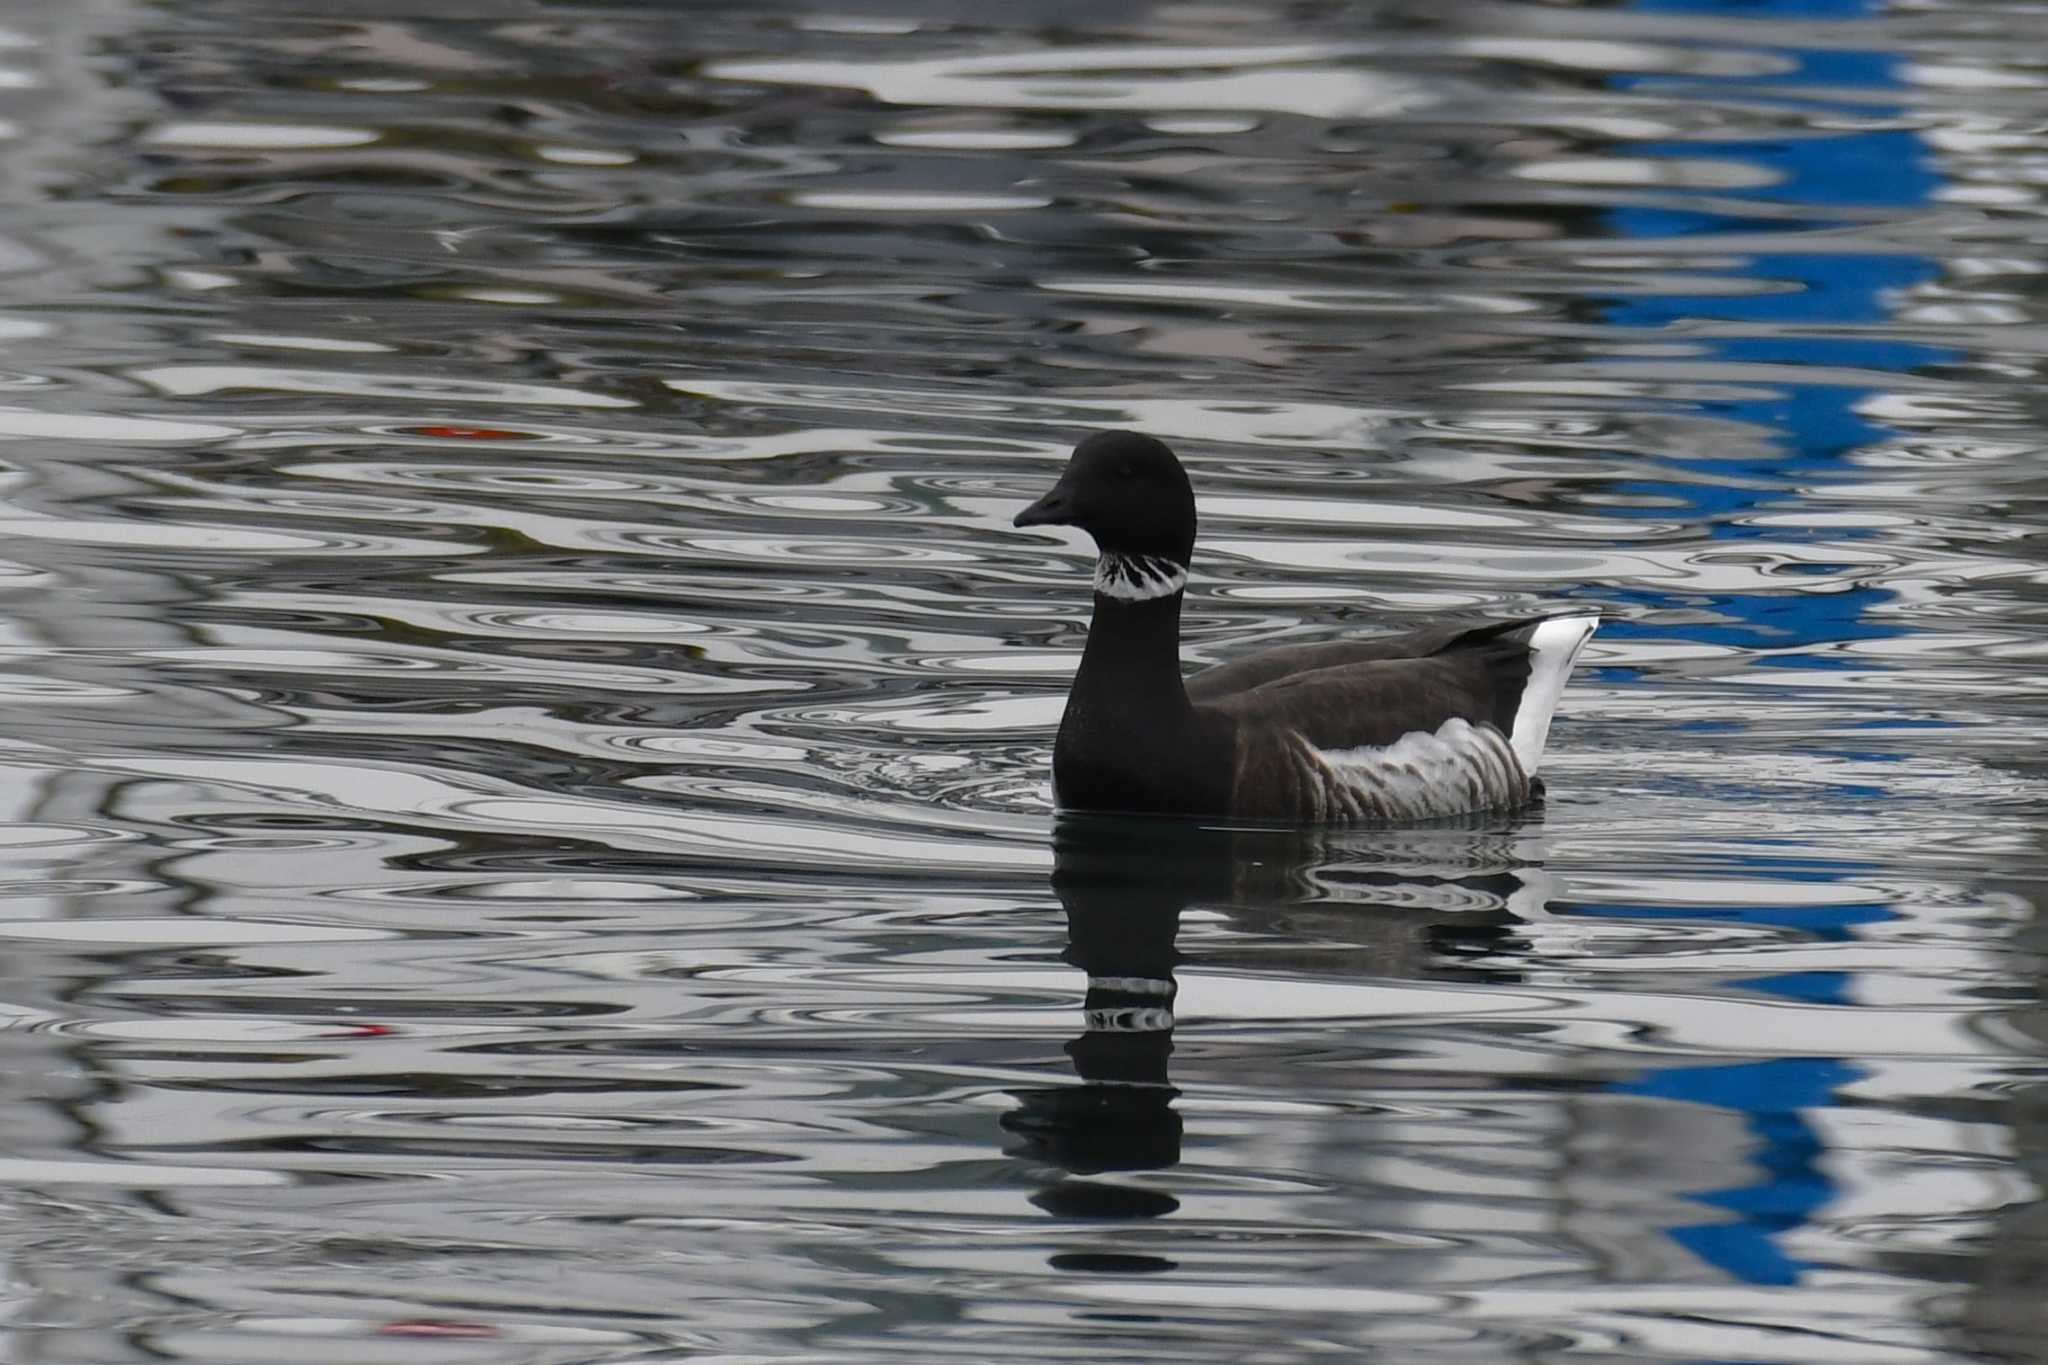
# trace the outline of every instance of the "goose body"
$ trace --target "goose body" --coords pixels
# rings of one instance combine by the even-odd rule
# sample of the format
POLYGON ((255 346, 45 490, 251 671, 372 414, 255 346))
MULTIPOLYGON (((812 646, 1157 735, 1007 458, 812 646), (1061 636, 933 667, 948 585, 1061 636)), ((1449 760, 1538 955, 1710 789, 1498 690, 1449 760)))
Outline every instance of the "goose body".
POLYGON ((1373 638, 1277 648, 1182 677, 1178 625, 1197 523, 1192 488, 1172 451, 1156 440, 1128 432, 1102 432, 1082 441, 1055 487, 1014 519, 1017 526, 1074 525, 1090 532, 1099 547, 1091 625, 1054 747, 1054 801, 1063 810, 1235 818, 1289 823, 1410 822, 1519 806, 1532 797, 1552 714, 1578 653, 1599 623, 1593 614, 1568 614, 1476 626, 1442 626, 1373 638))

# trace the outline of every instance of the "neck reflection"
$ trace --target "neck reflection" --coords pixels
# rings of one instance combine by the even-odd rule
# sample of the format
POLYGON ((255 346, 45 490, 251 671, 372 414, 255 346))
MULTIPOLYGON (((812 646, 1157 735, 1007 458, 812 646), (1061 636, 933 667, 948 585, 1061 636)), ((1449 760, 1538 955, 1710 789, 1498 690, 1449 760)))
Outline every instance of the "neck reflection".
POLYGON ((1019 1104, 1001 1120, 1014 1139, 1006 1154, 1045 1169, 1034 1203, 1055 1217, 1106 1220, 1160 1219, 1181 1206, 1157 1181, 1127 1178, 1174 1167, 1182 1161, 1184 1122, 1171 1072, 1180 968, 1265 976, 1277 997, 1292 973, 1499 981, 1512 972, 1488 962, 1549 899, 1548 878, 1534 858, 1541 848, 1529 816, 1417 831, 1217 829, 1182 821, 1069 815, 1055 823, 1053 887, 1068 920, 1065 959, 1088 975, 1082 1030, 1064 1047, 1079 1083, 1012 1091, 1019 1104), (1183 919, 1191 909, 1201 917, 1200 949, 1184 954, 1180 942, 1183 919))

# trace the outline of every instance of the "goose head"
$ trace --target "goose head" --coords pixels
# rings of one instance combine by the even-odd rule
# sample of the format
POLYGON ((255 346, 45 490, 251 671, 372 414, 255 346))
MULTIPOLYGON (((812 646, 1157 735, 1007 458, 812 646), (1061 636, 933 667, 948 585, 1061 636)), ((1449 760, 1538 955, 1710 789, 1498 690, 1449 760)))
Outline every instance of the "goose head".
POLYGON ((1053 488, 1014 518, 1014 526, 1072 525, 1092 535, 1101 554, 1166 558, 1184 570, 1190 561, 1196 533, 1196 508, 1190 481, 1173 452, 1159 440, 1125 430, 1093 433, 1080 442, 1053 488))

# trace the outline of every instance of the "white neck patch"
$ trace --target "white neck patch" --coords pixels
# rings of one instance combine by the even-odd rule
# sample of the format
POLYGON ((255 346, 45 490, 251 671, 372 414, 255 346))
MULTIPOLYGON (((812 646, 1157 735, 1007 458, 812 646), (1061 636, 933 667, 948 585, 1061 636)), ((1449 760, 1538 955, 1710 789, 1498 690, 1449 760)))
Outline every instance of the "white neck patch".
POLYGON ((1095 593, 1123 602, 1137 602, 1167 597, 1184 589, 1187 581, 1187 567, 1167 557, 1103 553, 1098 559, 1094 580, 1095 593))

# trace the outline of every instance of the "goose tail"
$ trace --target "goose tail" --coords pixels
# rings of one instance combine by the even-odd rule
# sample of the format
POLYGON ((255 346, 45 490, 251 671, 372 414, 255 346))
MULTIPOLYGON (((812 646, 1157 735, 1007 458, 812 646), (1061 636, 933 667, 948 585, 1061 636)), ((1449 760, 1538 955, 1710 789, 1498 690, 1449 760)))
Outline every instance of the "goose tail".
POLYGON ((1529 671, 1514 709, 1508 740, 1526 775, 1533 778, 1538 770, 1558 700, 1579 654, 1601 621, 1595 612, 1550 616, 1518 628, 1507 635, 1526 644, 1529 671))

